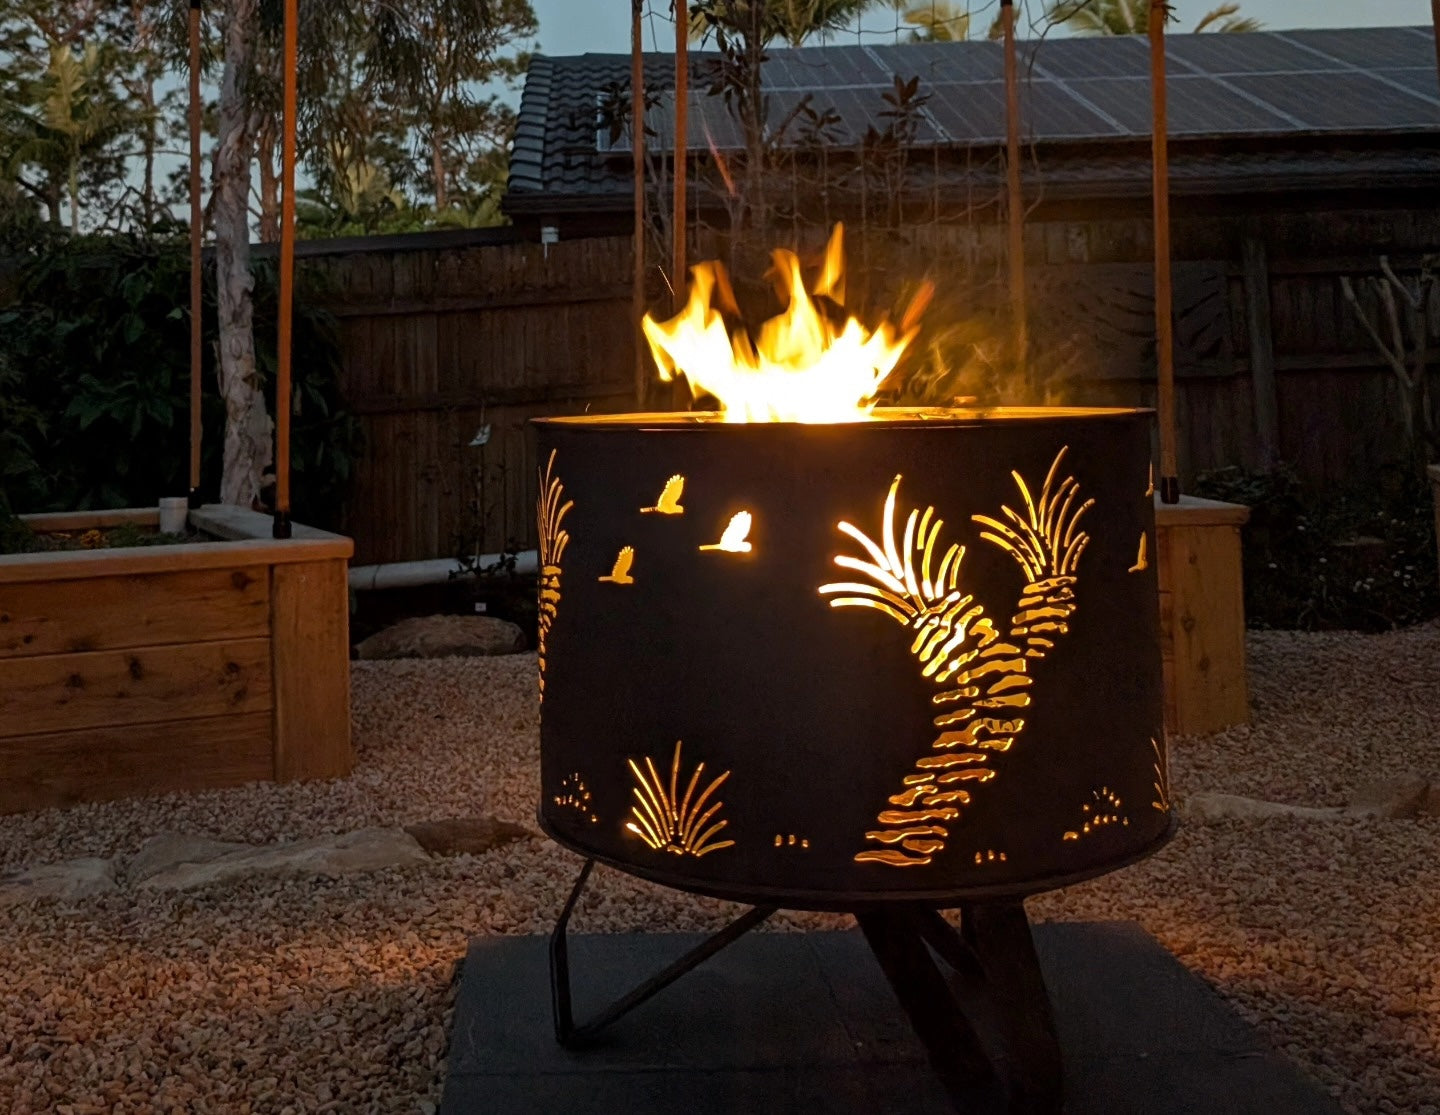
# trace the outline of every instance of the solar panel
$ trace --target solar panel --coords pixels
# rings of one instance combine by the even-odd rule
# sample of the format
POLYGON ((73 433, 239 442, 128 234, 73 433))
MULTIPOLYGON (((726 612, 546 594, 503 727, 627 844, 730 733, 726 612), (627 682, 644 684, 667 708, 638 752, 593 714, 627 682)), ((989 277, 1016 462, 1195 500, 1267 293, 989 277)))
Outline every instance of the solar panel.
POLYGON ((1287 42, 1274 35, 1224 34, 1175 35, 1167 42, 1167 57, 1175 73, 1237 74, 1275 72, 1302 72, 1314 70, 1321 60, 1301 46, 1287 42))
MULTIPOLYGON (((1356 131, 1440 131, 1440 89, 1430 35, 1410 28, 1180 35, 1170 37, 1170 122, 1173 136, 1215 137, 1356 131)), ((916 143, 996 143, 1005 137, 1003 58, 999 43, 976 42, 771 49, 763 73, 771 128, 780 127, 807 93, 816 112, 832 109, 843 119, 834 142, 853 146, 871 126, 882 133, 888 124, 883 97, 896 78, 920 77, 920 92, 929 98, 916 143)), ((1023 133, 1029 141, 1066 141, 1148 137, 1151 125, 1148 48, 1143 36, 1035 40, 1020 44, 1023 133)), ((688 143, 691 149, 743 147, 743 132, 718 97, 709 97, 703 79, 692 88, 688 143)), ((664 102, 646 116, 660 148, 670 147, 672 113, 664 102)), ((648 62, 665 81, 665 55, 648 62)), ((803 129, 791 127, 786 142, 797 142, 803 129)), ((616 80, 624 80, 623 59, 616 58, 616 80)))
POLYGON ((1373 28, 1360 31, 1334 29, 1279 32, 1274 36, 1328 55, 1346 64, 1365 69, 1435 66, 1434 38, 1427 32, 1418 35, 1415 28, 1373 28))
MULTIPOLYGON (((1281 76, 1249 76, 1230 79, 1234 85, 1304 121, 1306 130, 1325 132, 1355 129, 1386 130, 1412 123, 1427 107, 1415 97, 1400 92, 1363 73, 1339 72, 1326 74, 1296 74, 1281 76)), ((1433 125, 1440 125, 1440 110, 1429 108, 1428 115, 1433 125)))

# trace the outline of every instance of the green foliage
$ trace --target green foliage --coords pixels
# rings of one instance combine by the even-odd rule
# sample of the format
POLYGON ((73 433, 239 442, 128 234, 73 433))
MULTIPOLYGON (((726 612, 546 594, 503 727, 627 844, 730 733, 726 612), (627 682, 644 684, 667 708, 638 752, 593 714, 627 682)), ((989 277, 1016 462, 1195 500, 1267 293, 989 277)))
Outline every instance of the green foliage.
MULTIPOLYGON (((188 486, 189 339, 187 248, 180 242, 119 236, 58 238, 20 264, 15 299, 0 309, 0 495, 13 511, 74 510, 155 504, 160 496, 185 494, 188 486)), ((300 300, 295 313, 292 454, 296 518, 319 526, 334 523, 358 448, 358 423, 344 408, 338 389, 338 350, 333 319, 300 300)), ((223 443, 224 408, 215 386, 213 278, 206 283, 204 363, 204 489, 212 495, 218 481, 223 443)), ((263 260, 256 268, 256 359, 267 383, 274 382, 276 325, 275 268, 263 260)))
MULTIPOLYGON (((1148 27, 1150 0, 1053 0, 1046 10, 1047 21, 1067 24, 1077 35, 1115 35, 1146 34, 1148 27)), ((1257 20, 1239 15, 1240 3, 1228 1, 1207 12, 1196 25, 1194 32, 1216 31, 1224 33, 1260 31, 1262 24, 1257 20)), ((1167 5, 1167 16, 1172 23, 1175 19, 1173 5, 1167 5)))
POLYGON ((1306 490, 1292 471, 1283 468, 1270 475, 1231 467, 1199 476, 1194 494, 1250 506, 1252 516, 1243 533, 1246 618, 1251 627, 1317 630, 1332 629, 1385 630, 1430 619, 1440 613, 1432 494, 1427 483, 1402 470, 1388 473, 1366 487, 1341 492, 1306 490))

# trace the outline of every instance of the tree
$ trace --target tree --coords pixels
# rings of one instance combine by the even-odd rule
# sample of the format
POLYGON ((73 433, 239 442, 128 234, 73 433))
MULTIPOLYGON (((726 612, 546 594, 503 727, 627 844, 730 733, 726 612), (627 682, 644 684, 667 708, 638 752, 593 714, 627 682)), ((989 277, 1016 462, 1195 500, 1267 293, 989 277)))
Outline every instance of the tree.
POLYGON ((72 231, 80 228, 82 186, 97 198, 117 193, 124 168, 124 140, 133 134, 140 120, 120 80, 126 67, 123 20, 106 5, 87 0, 0 0, 0 172, 46 207, 49 222, 59 224, 66 206, 72 231))
POLYGON ((271 423, 266 413, 255 356, 250 250, 249 195, 258 114, 249 97, 258 28, 257 0, 229 0, 222 22, 224 68, 221 83, 217 140, 213 160, 212 195, 216 248, 220 390, 227 409, 220 502, 250 506, 259 494, 263 469, 272 461, 271 423))
MULTIPOLYGON (((1045 13, 1049 22, 1067 24, 1075 33, 1083 35, 1119 35, 1144 34, 1147 30, 1151 0, 1054 0, 1045 13)), ((1195 32, 1215 31, 1235 33, 1261 30, 1262 24, 1257 20, 1239 15, 1240 3, 1228 2, 1220 5, 1206 14, 1194 28, 1195 32)))
MULTIPOLYGON (((908 3, 904 0, 897 0, 896 9, 902 11, 902 21, 913 29, 908 36, 910 42, 957 42, 969 40, 972 27, 971 13, 967 10, 961 10, 948 0, 932 0, 928 3, 908 3)), ((992 40, 1003 38, 1003 25, 1001 16, 997 13, 988 28, 987 37, 992 40)))
POLYGON ((774 128, 769 123, 769 97, 763 92, 762 71, 768 47, 778 39, 796 47, 813 36, 844 27, 864 11, 876 5, 876 0, 699 0, 690 7, 690 35, 698 41, 714 43, 719 56, 704 64, 703 74, 708 80, 708 95, 719 96, 740 127, 745 143, 742 177, 723 170, 728 184, 743 182, 743 194, 732 187, 732 222, 748 216, 753 226, 762 226, 767 219, 764 173, 768 153, 779 145, 791 124, 803 111, 804 104, 774 128))
POLYGON ((529 56, 513 49, 516 42, 533 36, 539 30, 529 0, 436 0, 402 6, 380 0, 359 0, 367 9, 371 38, 365 49, 365 67, 389 105, 400 111, 428 156, 428 182, 437 215, 444 212, 492 151, 507 144, 514 114, 496 96, 479 93, 484 86, 513 82, 524 72, 529 56))

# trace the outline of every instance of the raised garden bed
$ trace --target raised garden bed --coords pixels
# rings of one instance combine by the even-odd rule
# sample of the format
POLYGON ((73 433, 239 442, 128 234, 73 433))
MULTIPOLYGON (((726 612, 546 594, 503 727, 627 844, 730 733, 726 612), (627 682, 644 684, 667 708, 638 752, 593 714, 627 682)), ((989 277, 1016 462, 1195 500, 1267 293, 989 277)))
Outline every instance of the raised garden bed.
MULTIPOLYGON (((0 555, 0 814, 142 794, 232 786, 251 781, 325 778, 347 775, 354 764, 350 737, 347 564, 354 544, 344 537, 296 525, 293 539, 274 541, 269 517, 237 508, 213 506, 191 512, 189 526, 207 541, 0 555)), ((122 526, 154 531, 159 511, 137 510, 30 516, 25 521, 39 533, 103 531, 122 526)))

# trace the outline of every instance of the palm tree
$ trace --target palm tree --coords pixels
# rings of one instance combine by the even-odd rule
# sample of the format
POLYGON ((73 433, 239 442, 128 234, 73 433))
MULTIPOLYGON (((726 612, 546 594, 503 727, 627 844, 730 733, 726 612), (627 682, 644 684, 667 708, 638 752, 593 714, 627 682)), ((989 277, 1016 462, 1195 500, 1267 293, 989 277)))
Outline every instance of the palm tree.
MULTIPOLYGON (((1151 0, 1053 0, 1046 13, 1049 22, 1067 24, 1075 33, 1083 35, 1123 35, 1146 33, 1151 0)), ((1240 3, 1228 2, 1218 6, 1203 16, 1193 31, 1246 32, 1260 30, 1262 26, 1258 20, 1239 15, 1240 3)))
POLYGON ((910 32, 910 40, 917 42, 956 42, 969 40, 971 17, 969 11, 961 11, 946 0, 935 0, 931 4, 919 3, 906 5, 902 15, 903 23, 915 29, 910 32))
POLYGON ((690 38, 698 42, 718 33, 728 33, 732 36, 757 37, 767 44, 778 39, 792 46, 800 46, 808 38, 851 25, 859 14, 877 5, 877 0, 701 0, 690 7, 690 38))

